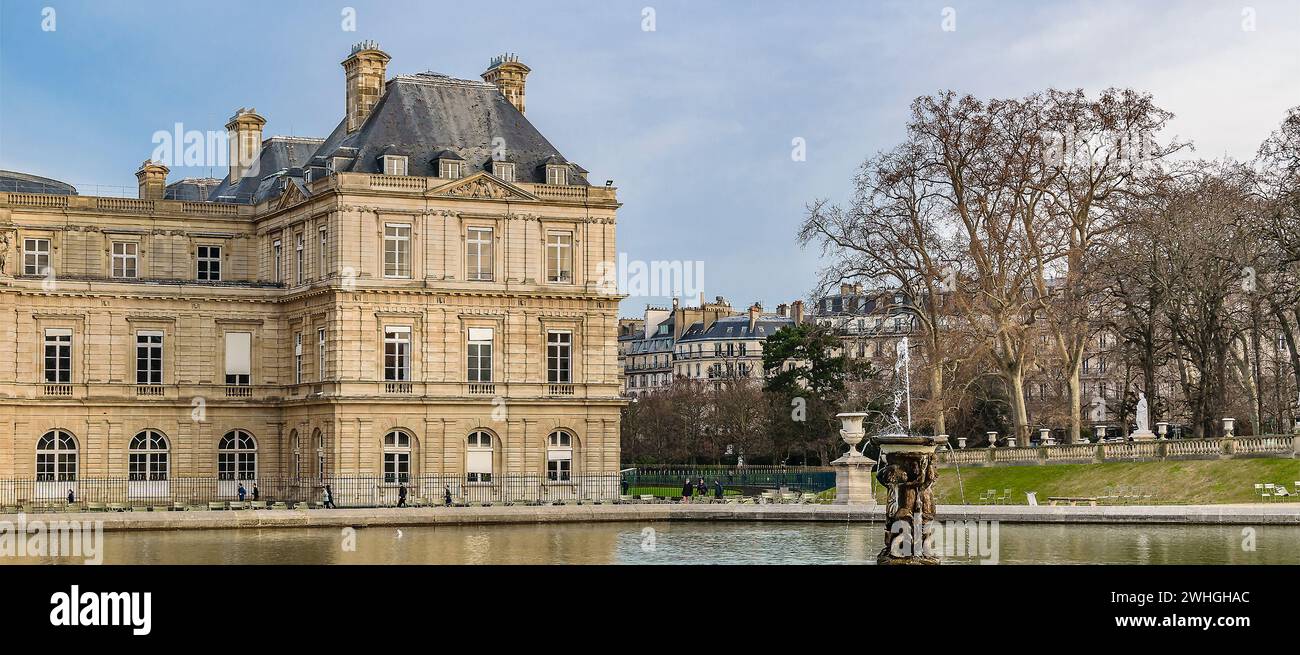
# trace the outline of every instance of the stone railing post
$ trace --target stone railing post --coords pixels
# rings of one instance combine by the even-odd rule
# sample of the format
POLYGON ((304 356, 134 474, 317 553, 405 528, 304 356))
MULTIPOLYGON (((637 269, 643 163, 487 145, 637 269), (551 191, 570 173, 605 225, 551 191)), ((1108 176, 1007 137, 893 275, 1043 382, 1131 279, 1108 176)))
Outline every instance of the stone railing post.
POLYGON ((1105 452, 1105 447, 1103 442, 1099 442, 1095 445, 1094 452, 1094 461, 1098 463, 1102 463, 1106 461, 1105 452))
POLYGON ((1163 460, 1167 458, 1168 448, 1168 440, 1162 439, 1156 442, 1156 454, 1158 459, 1163 460))
POLYGON ((1300 421, 1298 421, 1292 437, 1292 454, 1293 458, 1300 458, 1300 421))

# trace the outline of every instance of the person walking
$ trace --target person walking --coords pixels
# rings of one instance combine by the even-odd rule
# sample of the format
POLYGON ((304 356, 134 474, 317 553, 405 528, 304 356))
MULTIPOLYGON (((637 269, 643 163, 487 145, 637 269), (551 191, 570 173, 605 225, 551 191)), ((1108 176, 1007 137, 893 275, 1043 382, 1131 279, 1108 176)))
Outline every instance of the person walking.
POLYGON ((444 486, 444 502, 446 506, 450 507, 452 504, 452 495, 448 486, 444 486))
POLYGON ((241 481, 238 485, 237 494, 240 502, 242 503, 245 499, 247 493, 245 487, 241 481))
POLYGON ((682 490, 682 503, 689 503, 691 497, 693 488, 690 480, 688 476, 685 480, 682 490))
POLYGON ((621 482, 621 495, 628 495, 629 484, 627 480, 623 479, 621 482))
POLYGON ((716 499, 722 500, 724 496, 724 490, 720 480, 715 479, 714 486, 714 494, 716 499))
POLYGON ((327 484, 324 489, 323 504, 324 508, 329 508, 331 509, 336 508, 333 499, 331 486, 327 484))
POLYGON ((258 486, 254 481, 252 491, 252 500, 257 502, 260 498, 260 492, 258 486))
POLYGON ((69 489, 67 496, 67 503, 72 505, 75 501, 75 495, 73 490, 69 489))
POLYGON ((397 507, 405 507, 406 500, 407 494, 407 489, 406 484, 402 483, 399 488, 399 493, 397 507))
POLYGON ((708 488, 704 478, 700 477, 696 484, 696 494, 702 498, 707 497, 708 492, 708 488))

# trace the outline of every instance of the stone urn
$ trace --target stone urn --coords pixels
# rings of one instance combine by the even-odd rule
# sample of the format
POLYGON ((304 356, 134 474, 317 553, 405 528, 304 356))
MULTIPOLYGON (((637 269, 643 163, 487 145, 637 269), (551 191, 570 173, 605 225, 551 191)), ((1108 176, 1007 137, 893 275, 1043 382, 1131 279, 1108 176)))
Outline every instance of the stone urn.
POLYGON ((1235 437, 1234 428, 1235 430, 1235 419, 1233 418, 1226 417, 1222 419, 1223 423, 1224 438, 1231 438, 1235 437))
POLYGON ((1169 422, 1156 422, 1157 434, 1157 439, 1162 440, 1166 439, 1167 437, 1169 422))
POLYGON ((835 505, 866 506, 876 504, 871 482, 871 471, 876 462, 860 452, 857 446, 865 437, 863 422, 867 413, 852 412, 836 414, 843 424, 839 435, 850 448, 846 454, 830 463, 836 474, 836 496, 834 501, 835 505))
POLYGON ((964 436, 960 436, 956 439, 958 440, 958 449, 962 449, 966 448, 967 442, 967 438, 964 436))

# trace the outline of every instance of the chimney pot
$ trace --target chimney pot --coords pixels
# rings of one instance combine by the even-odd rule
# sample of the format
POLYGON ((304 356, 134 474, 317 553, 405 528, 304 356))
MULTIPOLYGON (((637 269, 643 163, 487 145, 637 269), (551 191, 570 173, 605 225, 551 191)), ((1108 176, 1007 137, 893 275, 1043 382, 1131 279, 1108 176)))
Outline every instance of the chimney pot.
POLYGON ((138 197, 142 200, 162 200, 165 194, 166 178, 170 168, 160 163, 146 159, 136 173, 138 181, 138 197))

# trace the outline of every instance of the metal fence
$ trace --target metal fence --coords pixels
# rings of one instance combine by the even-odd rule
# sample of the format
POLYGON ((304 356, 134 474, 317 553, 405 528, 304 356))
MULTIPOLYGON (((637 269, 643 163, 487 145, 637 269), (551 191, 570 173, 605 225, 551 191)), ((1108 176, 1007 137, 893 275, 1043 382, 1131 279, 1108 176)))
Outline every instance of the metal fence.
POLYGON ((740 466, 663 466, 632 469, 623 472, 623 479, 631 487, 647 487, 680 489, 688 478, 694 485, 702 477, 711 492, 716 479, 726 489, 739 492, 745 495, 754 495, 760 490, 773 490, 782 488, 803 492, 820 492, 835 486, 835 472, 828 467, 740 466))
POLYGON ((382 476, 328 476, 318 479, 267 477, 244 480, 209 478, 178 478, 143 481, 124 477, 65 480, 0 479, 0 510, 18 510, 59 509, 67 505, 69 491, 78 505, 99 504, 133 507, 181 505, 203 507, 210 503, 240 500, 239 487, 243 484, 245 501, 283 502, 287 504, 324 502, 327 485, 335 507, 389 507, 398 505, 402 486, 406 488, 406 505, 444 505, 449 496, 453 505, 493 504, 540 504, 571 501, 608 501, 617 499, 620 489, 620 474, 575 475, 570 480, 551 480, 545 475, 508 474, 492 476, 488 482, 468 482, 463 475, 431 475, 406 477, 402 482, 382 476))

